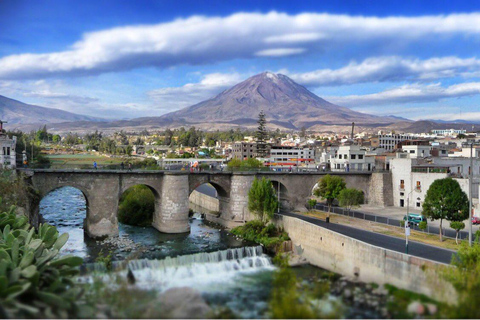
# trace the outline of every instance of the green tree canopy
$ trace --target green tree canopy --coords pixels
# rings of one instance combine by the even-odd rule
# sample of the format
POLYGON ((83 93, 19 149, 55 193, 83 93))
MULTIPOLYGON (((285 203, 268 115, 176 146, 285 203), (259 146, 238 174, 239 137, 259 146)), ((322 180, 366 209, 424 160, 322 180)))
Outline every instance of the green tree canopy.
POLYGON ((278 207, 278 203, 276 194, 274 189, 270 180, 266 179, 264 177, 260 180, 255 178, 249 191, 248 196, 248 207, 249 211, 253 213, 258 219, 265 223, 269 221, 272 218, 275 211, 278 207))
POLYGON ((358 206, 364 202, 364 195, 362 191, 354 188, 348 188, 341 190, 338 196, 339 205, 343 207, 345 207, 350 211, 352 207, 354 207, 358 206))
POLYGON ((321 197, 327 200, 327 203, 329 211, 330 212, 333 201, 338 197, 340 193, 346 186, 344 179, 338 176, 327 175, 320 179, 317 187, 314 191, 314 196, 321 197))
POLYGON ((459 231, 465 228, 465 223, 463 222, 457 221, 453 221, 450 223, 450 227, 456 231, 456 242, 458 245, 458 237, 459 231))
POLYGON ((423 206, 423 214, 432 220, 440 220, 439 236, 441 241, 443 240, 442 233, 442 222, 444 219, 452 221, 463 221, 469 217, 469 203, 467 195, 463 191, 457 181, 451 178, 437 179, 433 182, 427 192, 423 206))

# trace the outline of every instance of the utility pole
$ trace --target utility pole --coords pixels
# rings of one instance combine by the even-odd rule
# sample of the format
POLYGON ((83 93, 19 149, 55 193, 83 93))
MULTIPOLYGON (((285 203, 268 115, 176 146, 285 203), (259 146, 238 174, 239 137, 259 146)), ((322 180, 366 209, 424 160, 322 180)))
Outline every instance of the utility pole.
POLYGON ((473 169, 473 142, 475 141, 471 141, 470 146, 470 160, 469 181, 469 213, 468 217, 469 225, 469 245, 472 246, 472 189, 473 169))

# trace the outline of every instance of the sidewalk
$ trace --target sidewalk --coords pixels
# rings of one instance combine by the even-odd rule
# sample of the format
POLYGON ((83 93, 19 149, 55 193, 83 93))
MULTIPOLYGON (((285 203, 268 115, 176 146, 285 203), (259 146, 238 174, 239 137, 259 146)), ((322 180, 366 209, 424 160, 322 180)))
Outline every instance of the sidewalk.
MULTIPOLYGON (((366 204, 354 209, 355 210, 380 216, 398 219, 399 220, 403 219, 407 212, 407 208, 396 207, 392 206, 386 207, 371 206, 371 205, 366 204)), ((436 220, 432 221, 429 218, 428 223, 429 225, 435 227, 440 227, 440 220, 436 220)), ((411 207, 408 209, 409 213, 414 213, 421 214, 423 211, 416 208, 411 207)), ((451 230, 449 221, 443 219, 442 226, 443 228, 451 230)), ((469 224, 468 218, 462 222, 466 223, 465 224, 465 229, 461 230, 468 232, 469 224)), ((480 225, 472 225, 473 235, 478 230, 480 230, 480 225)))

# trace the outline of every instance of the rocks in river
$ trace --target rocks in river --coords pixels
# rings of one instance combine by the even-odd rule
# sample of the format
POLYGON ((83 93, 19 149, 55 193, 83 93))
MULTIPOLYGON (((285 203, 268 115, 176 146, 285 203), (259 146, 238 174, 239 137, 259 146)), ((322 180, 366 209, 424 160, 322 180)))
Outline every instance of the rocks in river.
POLYGON ((181 287, 177 288, 172 288, 161 294, 158 300, 159 307, 160 307, 166 318, 184 319, 195 318, 206 318, 211 309, 202 297, 199 291, 186 287, 181 287))
POLYGON ((410 303, 407 308, 407 312, 412 314, 419 315, 424 315, 425 313, 425 306, 421 303, 417 301, 414 301, 410 303))

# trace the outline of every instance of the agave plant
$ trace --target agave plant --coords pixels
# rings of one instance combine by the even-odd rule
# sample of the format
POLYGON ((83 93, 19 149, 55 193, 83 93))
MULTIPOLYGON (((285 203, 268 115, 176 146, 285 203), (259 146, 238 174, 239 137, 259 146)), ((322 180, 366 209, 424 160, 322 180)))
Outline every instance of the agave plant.
POLYGON ((81 295, 81 289, 71 280, 78 272, 78 267, 83 261, 80 257, 70 256, 57 257, 59 251, 68 240, 68 233, 60 235, 55 227, 47 224, 41 224, 37 230, 30 226, 26 217, 16 215, 14 206, 7 212, 0 213, 0 308, 0 312, 9 317, 39 317, 54 318, 59 317, 64 318, 77 315, 79 306, 76 302, 81 295))

